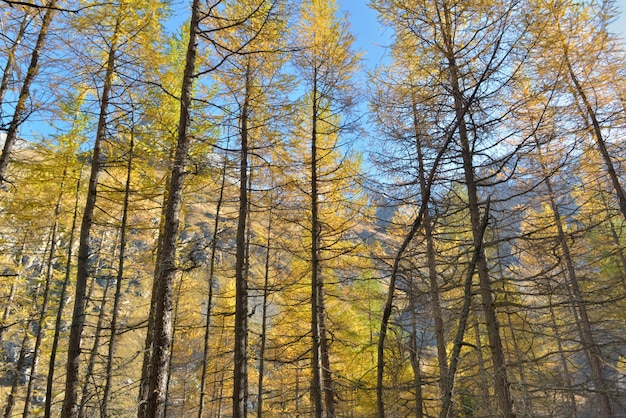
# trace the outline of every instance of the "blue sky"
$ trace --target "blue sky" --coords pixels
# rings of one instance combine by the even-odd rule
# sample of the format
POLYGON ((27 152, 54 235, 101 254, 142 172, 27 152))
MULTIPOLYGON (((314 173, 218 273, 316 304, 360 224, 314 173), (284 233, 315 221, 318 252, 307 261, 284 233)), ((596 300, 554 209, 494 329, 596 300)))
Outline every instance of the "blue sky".
POLYGON ((365 52, 366 66, 372 68, 377 64, 384 53, 384 43, 389 42, 381 26, 377 20, 377 13, 372 9, 367 6, 367 0, 343 0, 340 7, 342 12, 348 12, 352 32, 356 39, 356 43, 355 47, 365 52))
POLYGON ((626 0, 616 0, 616 3, 622 12, 620 17, 613 25, 613 30, 618 33, 621 33, 622 37, 626 39, 626 0))

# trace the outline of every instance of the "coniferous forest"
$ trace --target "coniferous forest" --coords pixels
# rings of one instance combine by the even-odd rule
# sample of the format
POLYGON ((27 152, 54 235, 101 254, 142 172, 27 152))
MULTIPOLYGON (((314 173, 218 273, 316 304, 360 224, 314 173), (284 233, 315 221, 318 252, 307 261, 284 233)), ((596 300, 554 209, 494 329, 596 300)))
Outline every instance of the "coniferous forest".
POLYGON ((327 0, 0 0, 0 136, 4 144, 0 157, 0 409, 1 417, 236 417, 569 417, 626 418, 626 49, 609 25, 620 13, 614 0, 369 0, 368 6, 377 14, 384 58, 367 64, 351 24, 350 1, 327 0))

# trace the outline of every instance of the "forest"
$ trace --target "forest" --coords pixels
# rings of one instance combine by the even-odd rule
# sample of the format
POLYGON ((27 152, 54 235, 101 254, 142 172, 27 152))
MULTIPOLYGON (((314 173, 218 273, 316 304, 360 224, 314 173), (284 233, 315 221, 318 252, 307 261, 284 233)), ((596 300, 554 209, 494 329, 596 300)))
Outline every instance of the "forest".
POLYGON ((613 0, 369 0, 367 6, 376 13, 385 57, 367 66, 351 25, 350 1, 329 0, 0 0, 0 138, 3 145, 0 160, 0 414, 9 417, 316 417, 515 417, 626 418, 626 50, 610 25, 621 13, 613 0))

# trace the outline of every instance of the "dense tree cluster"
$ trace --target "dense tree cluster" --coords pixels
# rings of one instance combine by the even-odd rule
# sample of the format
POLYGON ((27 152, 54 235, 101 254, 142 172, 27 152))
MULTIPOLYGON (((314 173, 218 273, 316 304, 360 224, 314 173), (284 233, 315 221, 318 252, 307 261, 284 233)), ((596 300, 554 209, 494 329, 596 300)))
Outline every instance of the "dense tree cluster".
POLYGON ((0 161, 0 393, 3 417, 226 417, 265 416, 366 417, 617 417, 626 415, 626 153, 626 57, 622 42, 607 26, 618 14, 613 0, 369 0, 390 37, 386 58, 366 75, 350 26, 335 0, 113 0, 0 1, 0 131, 4 143, 0 161))

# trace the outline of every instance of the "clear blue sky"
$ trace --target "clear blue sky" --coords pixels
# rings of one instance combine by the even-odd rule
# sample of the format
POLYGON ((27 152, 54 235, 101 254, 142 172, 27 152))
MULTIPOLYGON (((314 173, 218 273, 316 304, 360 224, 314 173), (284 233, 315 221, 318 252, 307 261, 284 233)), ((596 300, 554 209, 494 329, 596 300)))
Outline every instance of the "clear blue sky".
POLYGON ((616 0, 616 4, 620 9, 622 13, 618 20, 613 23, 613 31, 617 33, 621 33, 622 37, 626 39, 626 0, 616 0))
POLYGON ((384 48, 385 44, 390 42, 383 29, 377 20, 377 13, 372 9, 367 6, 368 0, 343 0, 339 2, 341 11, 349 14, 349 21, 351 26, 351 30, 356 39, 356 48, 365 52, 366 66, 372 68, 379 62, 384 53, 384 48))

